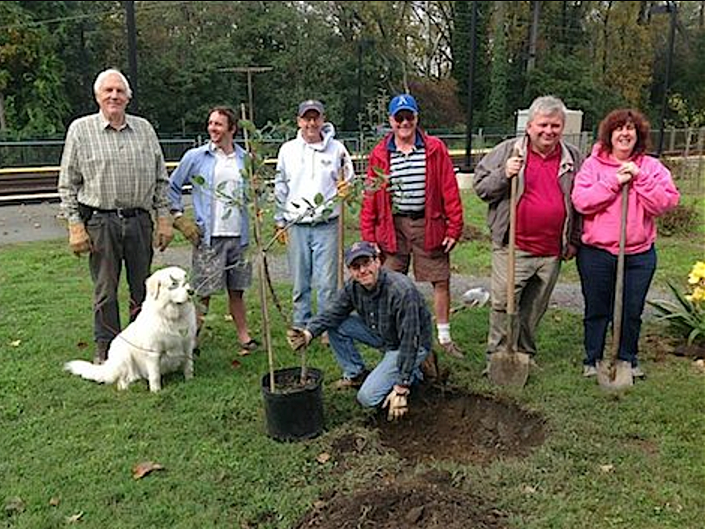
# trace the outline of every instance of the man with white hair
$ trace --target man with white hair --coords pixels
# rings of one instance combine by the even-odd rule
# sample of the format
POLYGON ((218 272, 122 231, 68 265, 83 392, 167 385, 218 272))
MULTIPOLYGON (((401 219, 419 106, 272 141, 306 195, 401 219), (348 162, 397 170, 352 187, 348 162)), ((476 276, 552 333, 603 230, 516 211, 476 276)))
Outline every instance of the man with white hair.
POLYGON ((517 343, 513 344, 513 350, 529 355, 532 362, 536 352, 535 331, 548 306, 549 299, 557 281, 562 260, 573 258, 580 240, 578 216, 571 201, 571 194, 574 178, 582 163, 582 158, 577 148, 563 141, 562 137, 566 116, 566 107, 560 99, 552 96, 543 96, 534 100, 530 107, 525 135, 502 142, 484 156, 475 169, 474 187, 479 197, 488 203, 488 220, 492 241, 491 307, 487 348, 488 355, 507 348, 507 328, 506 324, 508 235, 510 208, 510 179, 517 178, 515 293, 517 312, 517 343))
POLYGON ((76 255, 89 253, 89 266, 94 285, 94 337, 96 348, 94 361, 99 364, 106 360, 110 342, 121 330, 118 300, 120 274, 124 263, 130 294, 130 321, 134 320, 145 297, 145 281, 150 274, 153 252, 153 213, 157 223, 154 245, 163 251, 174 236, 167 198, 168 176, 161 147, 152 125, 145 119, 125 113, 132 94, 128 81, 119 70, 109 69, 98 74, 94 86, 94 93, 99 109, 98 113, 76 119, 69 127, 62 156, 58 186, 64 215, 69 224, 69 245, 76 255))

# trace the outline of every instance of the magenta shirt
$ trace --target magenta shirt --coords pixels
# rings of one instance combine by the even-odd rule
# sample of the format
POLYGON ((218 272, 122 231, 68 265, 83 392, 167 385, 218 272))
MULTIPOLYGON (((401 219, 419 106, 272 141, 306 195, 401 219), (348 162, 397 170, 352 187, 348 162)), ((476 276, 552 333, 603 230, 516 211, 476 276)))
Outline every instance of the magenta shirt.
POLYGON ((556 148, 548 157, 544 158, 528 149, 524 175, 525 183, 524 191, 517 206, 516 246, 520 249, 526 251, 536 256, 560 256, 561 250, 562 230, 566 215, 563 192, 560 187, 558 176, 561 154, 561 148, 556 148))

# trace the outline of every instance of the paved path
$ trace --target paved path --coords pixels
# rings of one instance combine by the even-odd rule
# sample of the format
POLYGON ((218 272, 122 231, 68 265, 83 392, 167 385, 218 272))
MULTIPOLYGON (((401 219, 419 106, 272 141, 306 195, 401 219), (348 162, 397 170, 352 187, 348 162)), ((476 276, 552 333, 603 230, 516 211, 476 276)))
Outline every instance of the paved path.
MULTIPOLYGON (((16 243, 67 238, 65 223, 59 218, 59 203, 44 203, 37 204, 13 205, 0 206, 0 245, 16 243)), ((558 282, 551 299, 551 307, 560 307, 580 314, 583 309, 583 301, 579 284, 558 282)), ((156 266, 175 265, 190 269, 190 248, 183 246, 178 247, 169 247, 164 253, 155 253, 155 262, 156 266)), ((460 302, 462 294, 472 287, 483 287, 489 290, 489 278, 453 275, 451 283, 453 302, 455 306, 460 302)), ((270 266, 270 273, 274 281, 289 281, 290 277, 285 257, 280 255, 268 259, 270 266)), ((649 299, 669 297, 663 292, 652 288, 649 294, 649 299)), ((429 284, 419 284, 420 288, 425 295, 430 296, 431 290, 429 284)), ((646 316, 653 315, 653 309, 647 305, 646 316)))

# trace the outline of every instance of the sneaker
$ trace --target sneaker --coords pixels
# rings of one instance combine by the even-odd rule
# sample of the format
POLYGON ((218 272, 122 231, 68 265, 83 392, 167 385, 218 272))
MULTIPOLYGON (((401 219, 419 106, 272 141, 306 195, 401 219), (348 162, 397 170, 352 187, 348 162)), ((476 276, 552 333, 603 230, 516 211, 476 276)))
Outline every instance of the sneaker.
POLYGON ((635 378, 645 378, 646 376, 645 372, 641 369, 641 367, 637 365, 632 367, 632 377, 635 378))
POLYGON ((597 376, 597 370, 596 366, 590 365, 584 365, 583 368, 583 377, 588 378, 597 376))
POLYGON ((362 372, 354 377, 350 378, 342 378, 336 381, 333 385, 336 390, 355 389, 360 388, 369 374, 369 370, 363 370, 362 372))
POLYGON ((465 354, 457 345, 454 341, 443 343, 439 343, 442 350, 449 356, 459 359, 465 359, 465 354))

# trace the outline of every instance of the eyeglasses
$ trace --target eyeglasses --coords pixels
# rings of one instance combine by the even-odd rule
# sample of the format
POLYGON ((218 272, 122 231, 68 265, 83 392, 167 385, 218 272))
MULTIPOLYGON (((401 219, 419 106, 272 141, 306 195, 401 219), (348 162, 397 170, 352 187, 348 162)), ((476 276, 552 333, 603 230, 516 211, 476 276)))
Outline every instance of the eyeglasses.
POLYGON ((356 272, 364 268, 366 268, 372 263, 373 259, 372 257, 361 257, 352 262, 349 266, 351 270, 356 272))
POLYGON ((399 124, 401 124, 405 121, 412 122, 416 119, 416 114, 410 111, 401 111, 393 116, 394 120, 399 124))

